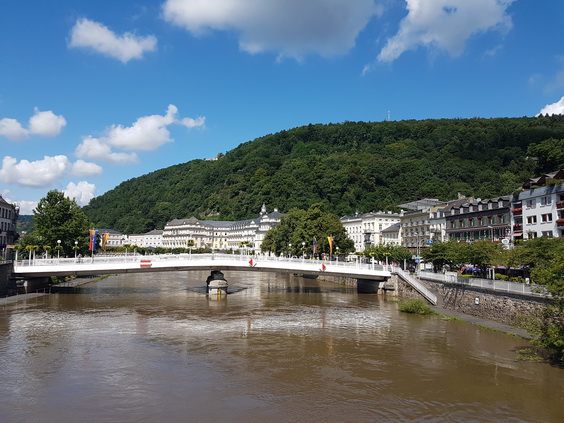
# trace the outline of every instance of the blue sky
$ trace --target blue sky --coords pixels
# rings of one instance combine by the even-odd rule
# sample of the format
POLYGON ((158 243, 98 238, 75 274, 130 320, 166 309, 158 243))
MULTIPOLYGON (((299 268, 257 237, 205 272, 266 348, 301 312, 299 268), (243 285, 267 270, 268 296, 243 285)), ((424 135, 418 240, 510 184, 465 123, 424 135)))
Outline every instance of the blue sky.
POLYGON ((22 214, 30 214, 38 201, 52 188, 62 191, 82 205, 128 179, 193 159, 212 158, 256 137, 307 124, 352 121, 376 121, 405 119, 534 116, 539 113, 564 113, 564 43, 564 2, 559 0, 266 0, 162 0, 158 1, 4 0, 0 13, 0 193, 6 200, 20 204, 22 214))

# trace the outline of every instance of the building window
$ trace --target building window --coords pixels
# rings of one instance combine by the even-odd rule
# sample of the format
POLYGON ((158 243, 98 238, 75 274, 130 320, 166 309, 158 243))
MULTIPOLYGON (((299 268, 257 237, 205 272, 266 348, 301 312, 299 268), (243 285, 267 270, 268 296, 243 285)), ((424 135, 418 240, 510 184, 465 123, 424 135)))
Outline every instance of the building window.
POLYGON ((535 208, 535 204, 534 200, 530 199, 531 200, 527 200, 526 204, 527 208, 535 208))
POLYGON ((553 232, 551 231, 543 231, 542 234, 542 236, 551 237, 553 237, 553 232))
POLYGON ((550 214, 542 214, 541 217, 541 222, 543 223, 547 223, 552 222, 552 214, 548 213, 550 214))
POLYGON ((552 199, 551 196, 544 196, 546 197, 541 197, 541 206, 546 206, 551 204, 552 203, 552 199))
POLYGON ((537 216, 528 216, 527 219, 527 223, 530 224, 536 224, 537 222, 537 216))

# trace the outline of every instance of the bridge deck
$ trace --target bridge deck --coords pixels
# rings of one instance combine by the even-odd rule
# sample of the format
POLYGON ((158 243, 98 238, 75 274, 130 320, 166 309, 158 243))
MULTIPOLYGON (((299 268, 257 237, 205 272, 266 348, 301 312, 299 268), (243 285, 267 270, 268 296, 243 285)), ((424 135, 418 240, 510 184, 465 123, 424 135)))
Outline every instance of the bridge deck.
POLYGON ((347 263, 334 261, 330 262, 325 261, 283 258, 263 256, 255 257, 219 254, 209 254, 201 255, 182 254, 178 255, 127 256, 97 256, 93 258, 84 258, 80 260, 70 259, 42 259, 19 261, 14 267, 14 274, 22 277, 71 276, 79 276, 143 272, 182 271, 207 270, 242 271, 254 271, 317 275, 323 274, 328 276, 347 277, 378 280, 382 280, 391 277, 390 269, 374 264, 347 263))

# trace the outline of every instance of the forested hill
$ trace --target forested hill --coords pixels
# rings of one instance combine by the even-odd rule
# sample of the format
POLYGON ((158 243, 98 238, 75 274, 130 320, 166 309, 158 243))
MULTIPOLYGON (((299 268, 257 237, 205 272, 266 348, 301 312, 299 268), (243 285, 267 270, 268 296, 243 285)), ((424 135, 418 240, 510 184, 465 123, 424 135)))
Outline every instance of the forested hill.
POLYGON ((486 198, 513 193, 528 177, 556 169, 553 143, 564 151, 564 116, 531 118, 453 119, 365 123, 353 122, 308 125, 265 136, 240 145, 215 161, 195 160, 163 169, 122 183, 114 189, 94 199, 83 209, 97 227, 110 228, 130 233, 137 233, 163 227, 170 219, 192 216, 228 220, 255 217, 264 202, 270 211, 275 207, 284 212, 294 207, 305 208, 314 202, 325 201, 332 211, 340 215, 350 214, 357 210, 362 212, 389 209, 400 203, 425 197, 435 197, 445 200, 455 198, 458 193, 486 198))

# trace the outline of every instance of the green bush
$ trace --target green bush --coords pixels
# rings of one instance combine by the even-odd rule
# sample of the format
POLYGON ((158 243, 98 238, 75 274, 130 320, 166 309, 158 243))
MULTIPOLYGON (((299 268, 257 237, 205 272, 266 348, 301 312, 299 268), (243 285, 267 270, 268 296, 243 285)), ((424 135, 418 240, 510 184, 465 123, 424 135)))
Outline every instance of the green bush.
POLYGON ((418 298, 416 299, 410 299, 400 302, 399 306, 399 310, 403 312, 422 315, 439 314, 428 305, 423 299, 418 298))

